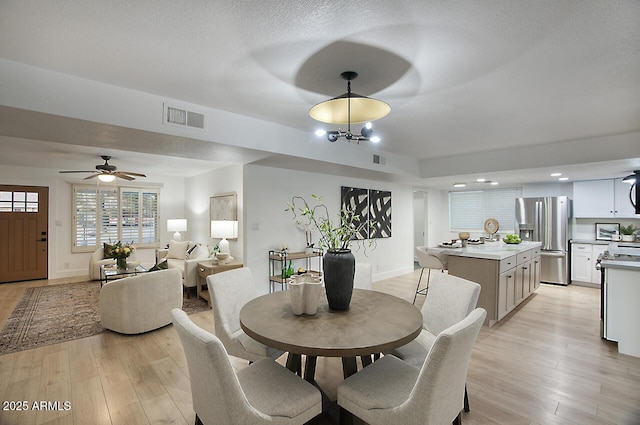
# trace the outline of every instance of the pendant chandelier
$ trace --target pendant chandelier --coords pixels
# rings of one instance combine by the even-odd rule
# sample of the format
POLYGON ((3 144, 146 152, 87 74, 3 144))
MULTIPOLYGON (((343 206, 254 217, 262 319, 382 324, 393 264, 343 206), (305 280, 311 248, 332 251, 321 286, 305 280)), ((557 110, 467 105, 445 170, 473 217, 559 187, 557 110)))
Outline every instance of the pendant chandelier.
POLYGON ((346 71, 341 74, 342 78, 347 81, 347 93, 315 105, 310 109, 309 114, 314 120, 331 124, 347 124, 346 132, 339 128, 335 131, 317 130, 316 135, 321 136, 326 134, 328 140, 333 143, 343 136, 348 141, 369 141, 376 142, 381 140, 373 135, 371 122, 387 115, 391 109, 387 103, 382 101, 357 94, 351 92, 351 81, 359 75, 354 71, 346 71), (351 123, 362 123, 366 123, 362 128, 359 134, 351 132, 351 123))

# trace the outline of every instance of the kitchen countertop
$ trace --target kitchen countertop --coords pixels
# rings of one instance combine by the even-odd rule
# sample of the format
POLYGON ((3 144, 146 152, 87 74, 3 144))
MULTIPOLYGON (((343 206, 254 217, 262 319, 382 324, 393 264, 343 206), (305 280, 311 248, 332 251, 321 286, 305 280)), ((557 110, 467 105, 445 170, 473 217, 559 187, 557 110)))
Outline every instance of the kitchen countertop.
POLYGON ((602 240, 585 239, 572 239, 569 241, 573 244, 579 243, 588 244, 604 245, 608 245, 613 242, 618 242, 619 246, 625 246, 636 247, 640 246, 640 242, 636 241, 636 242, 611 241, 602 240))
POLYGON ((453 248, 429 247, 426 252, 443 255, 447 255, 495 260, 502 260, 522 252, 541 246, 541 242, 523 242, 519 244, 507 244, 502 241, 496 242, 488 242, 478 245, 469 245, 464 248, 453 248))

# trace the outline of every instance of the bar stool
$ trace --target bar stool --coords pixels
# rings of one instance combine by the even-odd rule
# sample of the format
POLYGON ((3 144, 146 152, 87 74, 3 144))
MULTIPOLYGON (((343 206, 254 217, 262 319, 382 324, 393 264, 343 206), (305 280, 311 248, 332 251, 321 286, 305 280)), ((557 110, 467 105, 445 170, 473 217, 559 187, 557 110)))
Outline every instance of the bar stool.
POLYGON ((448 269, 447 260, 447 255, 441 255, 431 254, 427 252, 427 246, 419 246, 415 248, 418 262, 422 269, 414 297, 413 303, 414 305, 418 294, 426 296, 429 288, 429 285, 431 269, 439 269, 443 272, 448 269), (420 284, 425 268, 428 268, 428 274, 426 287, 420 290, 420 284))

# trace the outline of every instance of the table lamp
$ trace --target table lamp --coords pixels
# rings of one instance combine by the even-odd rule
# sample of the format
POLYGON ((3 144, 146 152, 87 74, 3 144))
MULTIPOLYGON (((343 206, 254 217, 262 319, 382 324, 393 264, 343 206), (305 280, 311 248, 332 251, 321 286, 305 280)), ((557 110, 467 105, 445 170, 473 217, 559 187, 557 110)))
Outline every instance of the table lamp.
POLYGON ((167 219, 167 230, 170 232, 175 232, 173 236, 173 240, 178 242, 182 240, 180 232, 183 231, 187 231, 187 219, 167 219))
POLYGON ((238 223, 237 221, 219 220, 211 221, 211 238, 222 238, 218 245, 221 253, 230 253, 229 243, 226 238, 237 238, 237 229, 238 223))

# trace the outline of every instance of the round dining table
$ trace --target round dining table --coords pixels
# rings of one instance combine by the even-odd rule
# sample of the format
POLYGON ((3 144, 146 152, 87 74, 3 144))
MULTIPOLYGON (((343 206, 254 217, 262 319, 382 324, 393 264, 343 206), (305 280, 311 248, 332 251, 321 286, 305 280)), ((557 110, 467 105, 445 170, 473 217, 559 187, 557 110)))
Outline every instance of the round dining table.
POLYGON ((240 312, 240 324, 246 334, 265 345, 288 352, 287 367, 296 372, 301 372, 301 354, 307 357, 304 374, 305 378, 313 383, 317 356, 342 357, 343 373, 345 378, 357 372, 356 357, 360 356, 364 366, 370 365, 372 355, 386 352, 408 343, 418 336, 422 328, 422 314, 413 304, 394 296, 373 290, 354 289, 349 311, 333 311, 329 309, 326 299, 322 293, 317 313, 313 315, 294 315, 291 305, 289 291, 283 291, 272 293, 258 297, 244 305, 240 312))

